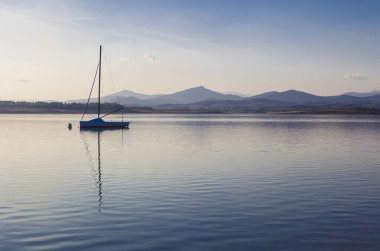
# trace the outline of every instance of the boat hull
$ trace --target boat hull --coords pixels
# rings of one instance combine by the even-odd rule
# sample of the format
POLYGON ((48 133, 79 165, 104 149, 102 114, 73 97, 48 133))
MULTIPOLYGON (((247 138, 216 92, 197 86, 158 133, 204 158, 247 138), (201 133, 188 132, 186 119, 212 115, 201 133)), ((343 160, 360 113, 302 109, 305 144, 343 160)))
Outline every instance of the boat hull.
POLYGON ((129 122, 115 122, 97 121, 81 121, 80 124, 80 128, 119 128, 129 128, 129 122))

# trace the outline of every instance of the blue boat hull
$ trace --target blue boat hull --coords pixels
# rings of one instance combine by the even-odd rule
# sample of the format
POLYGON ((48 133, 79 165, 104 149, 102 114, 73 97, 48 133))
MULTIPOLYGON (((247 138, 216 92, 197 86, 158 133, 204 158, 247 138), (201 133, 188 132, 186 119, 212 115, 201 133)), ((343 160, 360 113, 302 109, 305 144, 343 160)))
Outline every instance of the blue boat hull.
POLYGON ((99 118, 88 121, 80 121, 80 128, 120 128, 128 128, 129 126, 129 122, 106 122, 99 118))

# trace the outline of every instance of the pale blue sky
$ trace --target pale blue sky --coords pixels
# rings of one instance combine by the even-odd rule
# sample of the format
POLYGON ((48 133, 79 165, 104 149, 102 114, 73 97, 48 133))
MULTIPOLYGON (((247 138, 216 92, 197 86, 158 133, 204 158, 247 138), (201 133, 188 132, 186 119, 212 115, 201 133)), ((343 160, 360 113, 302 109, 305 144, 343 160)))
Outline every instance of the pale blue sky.
POLYGON ((350 91, 369 91, 380 87, 380 1, 315 0, 291 1, 231 1, 220 0, 178 1, 170 0, 162 1, 62 0, 28 1, 2 0, 0 4, 0 50, 1 84, 0 99, 16 99, 41 100, 52 99, 63 100, 87 97, 97 62, 99 44, 103 44, 112 79, 105 64, 104 69, 104 94, 123 89, 146 93, 167 93, 201 85, 217 91, 235 91, 254 95, 266 91, 296 89, 323 95, 332 95, 350 91))

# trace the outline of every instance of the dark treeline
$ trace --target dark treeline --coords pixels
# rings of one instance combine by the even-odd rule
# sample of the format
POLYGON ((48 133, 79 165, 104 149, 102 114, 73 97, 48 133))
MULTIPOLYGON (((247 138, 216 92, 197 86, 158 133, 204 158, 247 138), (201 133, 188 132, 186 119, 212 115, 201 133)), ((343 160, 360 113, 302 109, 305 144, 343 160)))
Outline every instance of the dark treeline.
MULTIPOLYGON (((213 105, 200 105, 196 104, 182 105, 162 105, 154 107, 126 107, 122 105, 114 103, 102 103, 101 108, 101 114, 105 114, 117 111, 116 113, 187 113, 191 114, 212 113, 261 113, 284 114, 373 114, 380 115, 380 110, 372 107, 368 107, 357 105, 348 105, 310 106, 295 105, 289 104, 271 105, 267 103, 263 104, 257 102, 253 104, 233 106, 213 105)), ((80 114, 84 112, 86 104, 80 103, 45 102, 30 102, 0 101, 0 114, 59 114, 63 113, 72 114, 80 114)), ((89 103, 86 113, 96 114, 98 108, 97 103, 89 103)))
MULTIPOLYGON (((29 102, 23 101, 19 102, 11 101, 0 101, 0 113, 81 113, 85 110, 86 104, 80 103, 73 103, 51 102, 43 102, 39 101, 35 102, 29 102)), ((125 107, 119 104, 113 103, 105 103, 101 105, 101 110, 102 114, 111 112, 119 109, 119 112, 147 112, 153 110, 150 108, 143 108, 125 107)), ((87 113, 97 113, 97 107, 98 107, 96 103, 90 103, 87 109, 87 113)))
MULTIPOLYGON (((19 101, 21 102, 9 101, 0 101, 0 107, 27 107, 42 108, 63 109, 85 109, 86 104, 80 103, 72 103, 52 102, 43 102, 39 101, 33 102, 19 101)), ((102 103, 102 108, 109 109, 114 109, 121 108, 124 106, 114 103, 104 103, 103 105, 102 103)), ((89 109, 97 109, 97 103, 89 103, 88 108, 89 109)))

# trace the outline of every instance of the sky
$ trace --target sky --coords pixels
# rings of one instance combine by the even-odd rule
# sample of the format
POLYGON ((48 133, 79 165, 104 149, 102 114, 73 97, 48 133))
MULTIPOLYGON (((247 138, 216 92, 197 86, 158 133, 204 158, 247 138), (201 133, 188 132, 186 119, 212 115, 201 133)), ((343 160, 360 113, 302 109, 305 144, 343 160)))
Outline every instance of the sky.
POLYGON ((91 86, 98 62, 99 45, 103 44, 104 54, 102 77, 102 95, 108 94, 125 89, 147 94, 171 93, 200 85, 216 91, 232 91, 253 95, 269 91, 281 91, 295 89, 321 95, 334 95, 352 91, 363 92, 380 89, 380 1, 320 0, 265 0, 260 1, 226 0, 124 0, 37 0, 33 1, 0 0, 0 100, 68 100, 87 97, 91 86))

